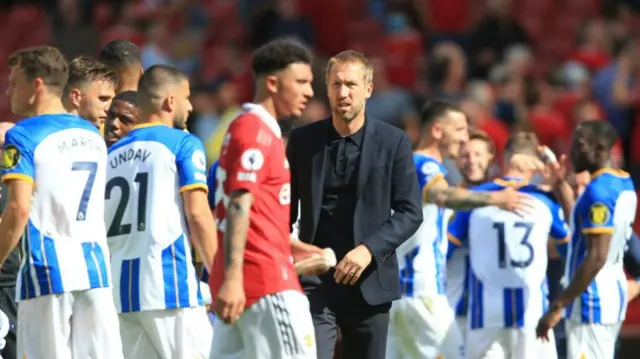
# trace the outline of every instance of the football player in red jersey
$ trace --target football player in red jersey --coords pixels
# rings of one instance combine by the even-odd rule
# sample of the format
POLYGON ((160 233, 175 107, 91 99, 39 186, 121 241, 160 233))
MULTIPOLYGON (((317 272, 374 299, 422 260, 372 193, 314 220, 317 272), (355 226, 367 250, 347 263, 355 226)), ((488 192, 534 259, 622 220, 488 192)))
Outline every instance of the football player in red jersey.
POLYGON ((290 209, 290 173, 277 119, 301 115, 308 100, 313 96, 312 83, 311 56, 308 50, 297 43, 284 40, 276 40, 256 50, 251 64, 256 80, 256 93, 254 103, 243 105, 245 112, 232 122, 224 139, 216 177, 217 189, 214 212, 219 231, 219 243, 221 250, 217 253, 209 282, 217 318, 211 358, 221 359, 241 357, 260 359, 280 358, 285 359, 297 359, 316 358, 315 337, 307 298, 303 293, 292 262, 289 227, 290 209))

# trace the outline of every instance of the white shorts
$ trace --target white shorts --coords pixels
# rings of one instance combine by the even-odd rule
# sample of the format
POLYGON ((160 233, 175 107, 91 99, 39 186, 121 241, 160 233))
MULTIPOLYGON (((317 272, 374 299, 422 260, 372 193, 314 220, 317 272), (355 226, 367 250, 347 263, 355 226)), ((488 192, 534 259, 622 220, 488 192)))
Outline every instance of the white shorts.
POLYGON ((567 359, 597 358, 600 359, 612 359, 614 356, 616 342, 621 328, 621 324, 595 324, 581 323, 571 320, 566 320, 567 355, 567 359))
POLYGON ((388 333, 386 359, 433 359, 439 356, 446 358, 461 358, 463 350, 463 341, 455 319, 455 314, 444 294, 430 298, 413 298, 405 297, 393 302, 390 314, 390 321, 388 333))
POLYGON ((122 345, 125 359, 139 359, 208 358, 210 354, 213 331, 204 307, 185 308, 164 310, 154 310, 120 314, 120 331, 122 339, 122 345))
POLYGON ((466 341, 467 333, 469 331, 468 324, 469 326, 468 321, 466 316, 457 316, 456 318, 456 322, 462 339, 463 345, 466 341))
POLYGON ((468 330, 465 348, 466 352, 466 359, 557 359, 557 353, 553 331, 549 331, 549 341, 543 341, 536 338, 535 328, 481 328, 481 329, 468 330))
POLYGON ((220 320, 216 320, 214 328, 215 334, 210 359, 242 359, 246 358, 257 359, 313 359, 317 357, 314 328, 311 317, 308 299, 303 293, 291 290, 268 295, 260 299, 245 310, 236 323, 229 325, 220 320))
POLYGON ((43 296, 21 301, 18 306, 17 345, 17 354, 18 358, 41 359, 55 358, 60 359, 82 358, 103 359, 116 359, 123 358, 116 311, 111 288, 99 288, 90 290, 43 296))

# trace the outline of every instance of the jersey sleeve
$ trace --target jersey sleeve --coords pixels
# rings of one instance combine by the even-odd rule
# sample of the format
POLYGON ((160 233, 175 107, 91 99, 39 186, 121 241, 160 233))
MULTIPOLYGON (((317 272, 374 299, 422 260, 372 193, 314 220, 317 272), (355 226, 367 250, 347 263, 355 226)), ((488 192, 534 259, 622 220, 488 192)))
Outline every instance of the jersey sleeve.
POLYGON ((450 220, 448 226, 448 236, 449 242, 458 247, 463 245, 467 240, 468 234, 469 220, 471 211, 457 211, 450 220))
POLYGON ((212 164, 209 170, 207 177, 208 197, 208 201, 209 205, 212 210, 215 208, 215 195, 217 183, 216 177, 216 173, 218 166, 218 160, 212 164))
POLYGON ((418 165, 417 168, 418 179, 421 191, 423 192, 436 182, 437 180, 446 178, 440 165, 432 160, 428 159, 418 165))
POLYGON ((206 158, 203 145, 199 139, 192 135, 187 135, 181 140, 179 148, 176 155, 176 164, 178 173, 180 192, 183 192, 196 189, 201 189, 208 190, 206 171, 206 158))
POLYGON ((552 220, 550 231, 550 236, 557 241, 561 243, 567 241, 569 234, 569 228, 565 220, 563 211, 561 207, 556 203, 550 203, 550 209, 552 220))
POLYGON ((28 135, 19 127, 15 127, 6 132, 5 143, 2 152, 2 165, 1 174, 3 183, 9 180, 17 179, 33 183, 34 181, 34 146, 28 135))
POLYGON ((266 175, 265 166, 269 149, 267 144, 276 141, 280 141, 274 136, 268 140, 261 135, 259 140, 260 127, 255 122, 244 119, 239 119, 230 125, 228 136, 227 143, 221 154, 220 166, 224 169, 226 174, 225 185, 225 192, 229 194, 238 190, 245 190, 254 194, 266 175))
POLYGON ((578 219, 582 224, 582 233, 587 234, 609 234, 614 232, 613 218, 614 212, 615 202, 613 198, 606 189, 594 186, 590 186, 586 195, 586 203, 580 205, 580 210, 578 213, 578 219))

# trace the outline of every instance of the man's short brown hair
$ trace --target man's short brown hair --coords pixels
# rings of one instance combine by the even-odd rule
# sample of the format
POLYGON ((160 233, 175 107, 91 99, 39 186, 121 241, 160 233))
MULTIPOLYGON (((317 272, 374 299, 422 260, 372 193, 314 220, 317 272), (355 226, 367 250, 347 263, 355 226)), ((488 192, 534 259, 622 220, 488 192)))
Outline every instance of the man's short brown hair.
POLYGON ((470 128, 469 131, 469 141, 474 140, 478 140, 483 142, 486 144, 488 152, 492 155, 495 155, 495 145, 492 139, 483 131, 476 128, 470 128))
POLYGON ((333 66, 338 63, 355 63, 359 64, 363 67, 364 73, 365 79, 364 77, 365 84, 370 84, 373 80, 373 67, 370 62, 365 55, 359 52, 352 50, 347 50, 341 52, 330 58, 326 66, 325 79, 328 80, 330 72, 333 66))
POLYGON ((505 148, 505 154, 511 155, 516 154, 526 154, 534 156, 538 156, 537 149, 540 144, 538 139, 535 133, 526 131, 520 131, 513 134, 507 141, 505 148))
POLYGON ((61 94, 67 83, 69 70, 65 57, 57 48, 50 46, 39 46, 22 49, 12 54, 8 59, 8 66, 12 67, 16 66, 23 71, 28 81, 32 81, 39 77, 47 87, 54 93, 61 94))
POLYGON ((117 79, 115 71, 107 65, 93 58, 84 56, 80 56, 73 59, 69 62, 69 73, 68 80, 65 92, 69 91, 73 88, 77 88, 88 85, 93 82, 100 81, 111 84, 115 87, 117 84, 117 79))

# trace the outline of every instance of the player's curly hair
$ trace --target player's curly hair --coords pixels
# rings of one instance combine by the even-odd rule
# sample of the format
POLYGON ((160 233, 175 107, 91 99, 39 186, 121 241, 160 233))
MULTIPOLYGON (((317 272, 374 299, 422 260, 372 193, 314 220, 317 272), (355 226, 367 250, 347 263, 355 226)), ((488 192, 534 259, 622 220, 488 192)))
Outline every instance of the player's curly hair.
POLYGON ((65 92, 69 92, 72 88, 79 88, 96 81, 102 81, 111 84, 115 87, 117 84, 117 79, 115 71, 105 64, 93 58, 84 56, 80 56, 73 59, 69 62, 69 76, 65 92))
POLYGON ((66 58, 57 48, 50 46, 39 46, 22 49, 12 54, 8 59, 8 66, 12 67, 17 66, 22 70, 29 81, 39 78, 44 82, 48 89, 57 94, 61 94, 67 83, 69 70, 66 58))
POLYGON ((138 66, 142 63, 141 58, 141 53, 139 47, 130 41, 120 39, 109 41, 101 51, 99 55, 98 60, 106 64, 115 70, 123 67, 134 66, 132 65, 138 66))
POLYGON ((291 40, 279 39, 270 42, 257 49, 253 54, 252 63, 252 70, 255 76, 258 77, 273 74, 286 68, 292 64, 299 63, 312 65, 312 57, 311 53, 305 46, 298 42, 291 40))

